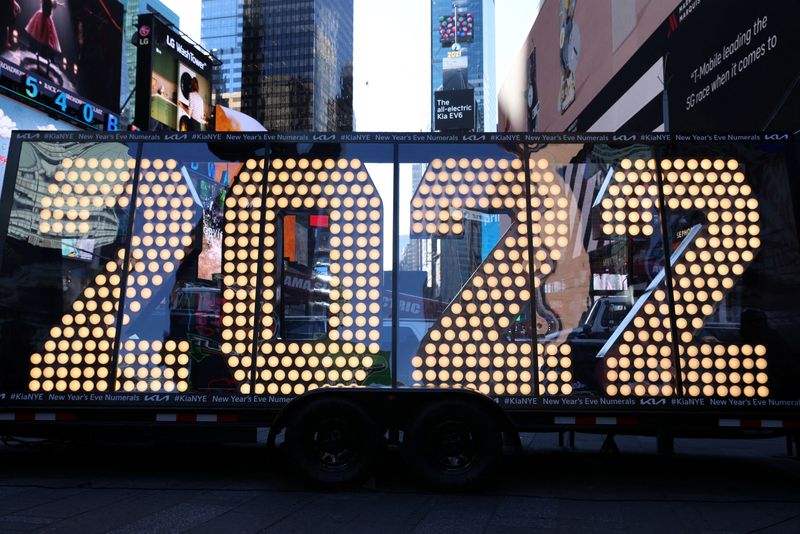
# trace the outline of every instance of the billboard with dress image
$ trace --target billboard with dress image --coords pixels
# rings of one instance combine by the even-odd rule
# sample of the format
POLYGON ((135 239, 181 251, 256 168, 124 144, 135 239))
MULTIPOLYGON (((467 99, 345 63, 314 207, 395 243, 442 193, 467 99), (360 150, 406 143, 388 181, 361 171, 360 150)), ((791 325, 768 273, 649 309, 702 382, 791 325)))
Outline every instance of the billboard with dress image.
POLYGON ((137 100, 136 123, 140 128, 150 130, 206 131, 214 129, 211 123, 211 81, 212 56, 202 48, 190 42, 153 15, 147 14, 139 17, 138 46, 137 100))
POLYGON ((119 112, 119 83, 121 63, 123 7, 117 0, 1 0, 0 5, 0 85, 25 100, 94 127, 100 126, 110 130, 116 123, 108 125, 108 115, 119 112))

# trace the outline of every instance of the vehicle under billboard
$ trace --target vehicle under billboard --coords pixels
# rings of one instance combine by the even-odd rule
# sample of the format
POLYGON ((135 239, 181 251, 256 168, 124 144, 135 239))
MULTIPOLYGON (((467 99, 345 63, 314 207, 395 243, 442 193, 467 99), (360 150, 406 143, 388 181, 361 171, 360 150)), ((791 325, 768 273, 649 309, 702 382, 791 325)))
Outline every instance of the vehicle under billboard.
POLYGON ((74 0, 67 2, 48 0, 17 0, 3 3, 0 13, 0 82, 4 88, 49 111, 61 114, 70 120, 95 129, 117 129, 117 113, 119 109, 119 81, 121 65, 123 7, 117 0, 74 0))
POLYGON ((193 430, 221 436, 269 427, 272 441, 286 427, 286 450, 307 475, 328 485, 360 479, 374 467, 384 435, 399 436, 414 467, 431 482, 446 487, 475 483, 495 466, 503 433, 513 438, 520 431, 577 431, 672 436, 798 435, 800 427, 800 349, 794 339, 800 326, 800 238, 797 227, 799 199, 793 180, 800 149, 792 134, 712 134, 704 141, 683 140, 680 134, 592 134, 186 133, 88 134, 15 132, 0 206, 0 425, 3 434, 28 435, 111 430, 155 435, 193 430))

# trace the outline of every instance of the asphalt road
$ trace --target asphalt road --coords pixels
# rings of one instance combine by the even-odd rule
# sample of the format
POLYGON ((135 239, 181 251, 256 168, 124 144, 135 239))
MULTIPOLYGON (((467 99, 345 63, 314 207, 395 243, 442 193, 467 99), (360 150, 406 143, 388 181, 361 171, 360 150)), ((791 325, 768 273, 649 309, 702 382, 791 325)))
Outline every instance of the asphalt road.
POLYGON ((659 456, 653 438, 617 438, 621 453, 599 453, 601 437, 579 436, 574 450, 559 449, 553 435, 525 435, 526 454, 508 459, 492 484, 478 494, 450 495, 427 492, 411 477, 398 452, 389 452, 386 466, 364 487, 345 492, 319 492, 296 480, 279 455, 270 455, 260 446, 153 446, 58 444, 0 447, 0 531, 101 533, 180 532, 342 532, 387 534, 397 532, 465 533, 474 532, 645 532, 649 534, 681 532, 729 532, 800 533, 800 461, 787 456, 783 439, 735 441, 727 440, 677 440, 675 455, 659 456))

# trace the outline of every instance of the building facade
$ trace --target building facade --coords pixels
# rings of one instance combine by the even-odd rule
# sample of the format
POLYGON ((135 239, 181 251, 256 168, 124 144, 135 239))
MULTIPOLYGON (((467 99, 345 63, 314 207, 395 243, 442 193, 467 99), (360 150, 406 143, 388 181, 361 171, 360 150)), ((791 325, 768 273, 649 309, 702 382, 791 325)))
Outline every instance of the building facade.
POLYGON ((610 2, 545 0, 499 93, 499 131, 665 131, 702 132, 715 131, 746 132, 770 130, 796 131, 800 114, 800 86, 796 82, 800 56, 795 54, 800 38, 793 25, 800 13, 797 2, 748 2, 731 11, 726 0, 617 0, 610 2), (721 12, 725 14, 726 24, 719 24, 721 12), (731 112, 732 103, 739 103, 735 113, 731 112), (770 35, 769 44, 760 39, 770 35))
MULTIPOLYGON (((495 0, 431 0, 431 98, 433 103, 435 91, 473 89, 475 102, 474 131, 497 131, 497 108, 495 84, 495 0)), ((435 106, 432 106, 432 124, 436 123, 435 106)))
POLYGON ((138 18, 139 14, 152 13, 159 15, 177 29, 180 24, 180 18, 176 13, 167 7, 159 0, 123 0, 125 7, 123 34, 123 48, 122 57, 120 103, 121 107, 121 119, 123 123, 132 124, 134 119, 136 101, 135 94, 137 59, 137 47, 132 41, 137 29, 138 18))
MULTIPOLYGON (((400 266, 401 270, 408 271, 421 271, 425 270, 427 274, 427 287, 430 287, 430 283, 432 272, 428 261, 427 269, 423 269, 423 260, 424 252, 430 252, 430 239, 420 238, 410 239, 401 250, 400 266)), ((420 163, 415 163, 411 165, 411 174, 412 192, 416 192, 417 189, 422 180, 426 168, 426 164, 420 163)))
POLYGON ((244 9, 244 0, 203 0, 202 4, 201 25, 201 39, 203 46, 214 54, 221 63, 216 69, 213 84, 217 92, 216 102, 236 110, 240 110, 242 76, 243 13, 244 9))
POLYGON ((242 66, 242 94, 241 111, 255 118, 269 130, 296 131, 351 131, 353 127, 353 0, 244 0, 243 17, 242 66))

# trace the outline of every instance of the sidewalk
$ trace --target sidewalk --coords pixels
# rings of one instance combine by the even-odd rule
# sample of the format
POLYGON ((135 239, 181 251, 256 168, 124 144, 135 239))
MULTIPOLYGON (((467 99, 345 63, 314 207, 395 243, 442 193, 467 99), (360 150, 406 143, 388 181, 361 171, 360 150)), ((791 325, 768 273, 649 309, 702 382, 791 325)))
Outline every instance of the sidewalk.
POLYGON ((390 450, 385 468, 367 486, 349 492, 325 493, 305 487, 276 459, 257 446, 175 446, 171 447, 68 445, 0 449, 0 532, 122 532, 375 532, 382 534, 398 532, 649 532, 800 532, 800 462, 786 457, 784 440, 676 440, 674 456, 656 455, 654 438, 619 437, 619 454, 599 453, 602 436, 577 435, 575 450, 558 449, 555 435, 523 435, 524 456, 507 459, 497 478, 484 492, 470 495, 442 495, 426 492, 409 476, 398 452, 390 450))

